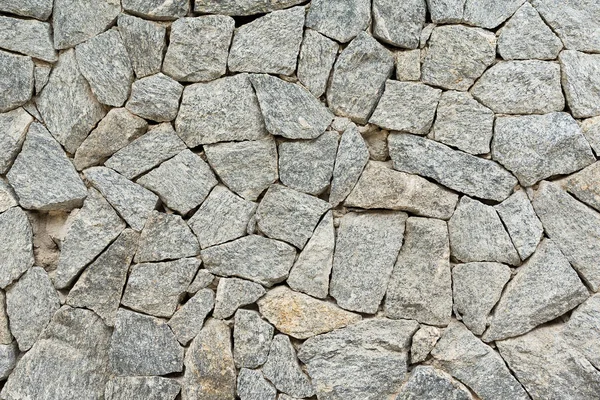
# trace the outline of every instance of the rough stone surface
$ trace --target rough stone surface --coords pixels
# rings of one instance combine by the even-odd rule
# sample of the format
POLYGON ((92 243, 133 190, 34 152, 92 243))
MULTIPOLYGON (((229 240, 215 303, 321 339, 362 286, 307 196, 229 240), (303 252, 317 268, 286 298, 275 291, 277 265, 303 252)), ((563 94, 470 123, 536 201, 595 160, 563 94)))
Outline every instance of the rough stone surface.
POLYGON ((107 382, 104 397, 105 400, 174 400, 180 391, 180 385, 175 380, 161 377, 114 377, 107 382))
POLYGON ((126 107, 128 110, 140 117, 152 120, 158 122, 172 121, 176 118, 179 106, 179 101, 181 97, 184 87, 173 79, 160 73, 154 75, 148 76, 134 82, 131 89, 131 96, 127 102, 126 107))
POLYGON ((18 201, 15 194, 13 190, 7 182, 2 178, 0 178, 0 213, 4 212, 10 208, 18 205, 18 201))
POLYGON ((188 293, 193 294, 197 292, 201 289, 209 287, 215 278, 216 277, 205 269, 199 269, 193 281, 189 286, 187 290, 188 293))
POLYGON ((299 56, 297 73, 298 79, 315 97, 320 97, 325 93, 328 79, 339 49, 339 45, 334 41, 311 29, 307 29, 304 33, 304 36, 299 56))
POLYGON ((462 21, 466 0, 427 0, 427 4, 432 22, 436 24, 443 23, 460 23, 462 21))
POLYGON ((189 0, 122 0, 123 8, 132 14, 150 19, 163 20, 173 20, 186 15, 189 10, 189 0))
MULTIPOLYGON (((45 87, 48 82, 49 76, 52 70, 52 64, 40 61, 34 61, 34 71, 35 89, 35 93, 39 94, 44 87, 45 87)), ((23 107, 27 107, 32 104, 30 102, 29 105, 23 107)), ((39 111, 37 114, 39 115, 39 111)))
POLYGON ((526 0, 507 0, 500 2, 493 0, 466 0, 464 3, 464 11, 463 20, 468 24, 482 27, 488 29, 494 29, 511 16, 526 0))
POLYGON ((212 314, 214 318, 223 319, 231 317, 239 307, 255 303, 259 298, 263 296, 266 292, 262 285, 257 283, 237 278, 221 278, 218 285, 215 300, 215 308, 212 314))
POLYGON ((53 0, 5 0, 0 5, 0 9, 1 11, 27 17, 31 17, 42 20, 47 20, 52 11, 53 5, 53 0))
POLYGON ((340 307, 353 311, 372 314, 376 313, 385 293, 399 251, 402 244, 405 224, 407 214, 400 212, 380 212, 376 213, 348 213, 341 219, 337 234, 337 238, 330 287, 330 295, 335 298, 340 307))
POLYGON ((372 8, 373 14, 373 35, 377 38, 392 45, 405 48, 414 49, 418 47, 420 42, 421 31, 425 25, 427 8, 425 0, 412 0, 398 4, 393 1, 385 0, 374 0, 372 8))
POLYGON ((241 16, 265 13, 287 8, 303 2, 300 0, 279 0, 276 2, 260 0, 199 0, 194 2, 194 11, 202 13, 211 13, 237 16, 241 16))
POLYGON ((569 176, 562 181, 560 183, 562 187, 581 201, 594 208, 600 212, 600 189, 597 184, 600 178, 600 162, 595 162, 595 163, 587 167, 580 171, 569 176))
POLYGON ((51 25, 47 23, 34 20, 27 20, 2 16, 0 19, 0 48, 16 52, 49 62, 55 62, 57 59, 57 54, 53 46, 51 35, 51 25))
POLYGON ((118 18, 118 28, 130 59, 134 71, 137 78, 140 78, 160 72, 163 59, 164 49, 166 45, 166 28, 162 25, 133 16, 125 14, 120 14, 118 18))
POLYGON ((421 74, 421 51, 417 49, 415 50, 399 51, 395 53, 396 79, 400 81, 416 81, 420 80, 421 74))
POLYGON ((306 21, 306 26, 315 30, 330 38, 342 43, 348 42, 365 30, 371 21, 371 9, 369 0, 353 0, 349 1, 339 0, 315 0, 311 5, 307 14, 306 21))
POLYGON ((241 368, 256 368, 264 364, 267 359, 274 332, 273 326, 263 320, 258 312, 250 310, 238 309, 235 315, 233 338, 234 342, 234 351, 233 351, 236 367, 241 368))
POLYGON ((4 95, 0 99, 0 112, 6 112, 23 105, 31 99, 34 87, 34 63, 30 57, 18 55, 0 50, 0 71, 2 71, 2 75, 0 75, 0 89, 4 95))
POLYGON ((0 252, 5 255, 0 261, 0 288, 4 288, 18 278, 34 264, 33 241, 33 234, 31 225, 25 213, 19 207, 13 207, 0 215, 0 252))
POLYGON ((412 340, 410 354, 411 352, 411 364, 422 362, 428 357, 441 335, 440 329, 432 326, 422 325, 417 332, 413 335, 412 340))
POLYGON ((265 379, 261 371, 242 368, 238 374, 237 385, 237 394, 241 400, 275 400, 277 393, 277 391, 274 386, 265 379))
POLYGON ((190 341, 196 337, 203 327, 204 321, 207 316, 213 308, 215 295, 213 291, 209 289, 201 289, 180 308, 173 314, 168 323, 179 341, 182 345, 186 345, 190 341))
POLYGON ((471 400, 472 397, 468 389, 445 373, 430 366, 418 366, 412 372, 407 382, 403 385, 401 390, 395 400, 408 400, 420 398, 435 400, 471 400))
POLYGON ((4 113, 0 113, 0 174, 6 174, 17 156, 25 139, 29 127, 33 121, 33 117, 22 108, 17 109, 4 113))
POLYGON ((199 246, 197 240, 184 220, 179 215, 162 213, 157 211, 153 211, 148 218, 141 233, 139 246, 135 256, 135 262, 148 262, 182 258, 196 256, 199 252, 199 246))
POLYGON ((565 95, 572 115, 576 118, 581 118, 592 117, 600 115, 600 107, 598 104, 598 92, 600 89, 600 80, 596 73, 600 67, 600 55, 596 54, 588 54, 572 50, 564 50, 559 56, 560 65, 562 73, 562 83, 565 95))
POLYGON ((290 341, 289 337, 278 333, 272 340, 268 357, 266 362, 262 367, 262 371, 265 377, 274 384, 277 389, 283 392, 296 397, 311 397, 315 392, 308 377, 304 373, 301 369, 296 357, 296 352, 290 341))
POLYGON ((600 353, 598 353, 600 332, 597 322, 600 310, 600 295, 597 294, 590 297, 576 309, 572 313, 570 318, 564 326, 563 334, 566 341, 572 348, 577 349, 596 369, 600 364, 600 353))
POLYGON ((6 344, 0 344, 0 380, 4 380, 9 377, 10 374, 13 370, 17 363, 17 357, 19 353, 19 350, 16 342, 6 344))

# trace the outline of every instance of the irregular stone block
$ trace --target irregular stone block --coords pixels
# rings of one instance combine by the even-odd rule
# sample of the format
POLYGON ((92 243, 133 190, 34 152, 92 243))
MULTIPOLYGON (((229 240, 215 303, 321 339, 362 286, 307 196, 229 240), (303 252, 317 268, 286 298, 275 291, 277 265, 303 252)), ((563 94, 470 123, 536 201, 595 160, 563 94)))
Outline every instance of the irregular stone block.
POLYGON ((405 48, 414 49, 419 47, 421 31, 425 25, 427 8, 425 0, 411 0, 406 2, 398 3, 388 0, 374 0, 372 8, 373 16, 373 36, 383 41, 395 46, 405 48))
POLYGON ((187 290, 188 293, 191 294, 197 293, 201 289, 206 288, 211 285, 215 278, 216 277, 205 269, 201 269, 197 271, 197 272, 195 277, 193 281, 189 286, 187 290))
POLYGON ((600 106, 598 103, 598 92, 600 89, 600 79, 595 72, 600 68, 600 55, 594 54, 588 54, 571 50, 564 50, 559 56, 560 65, 562 73, 562 84, 570 111, 575 118, 581 118, 592 117, 600 115, 600 106))
POLYGON ((269 323, 263 320, 257 311, 238 309, 235 315, 233 338, 234 340, 234 356, 236 368, 256 368, 262 365, 267 359, 271 342, 273 337, 274 329, 269 323))
POLYGON ((4 212, 10 208, 18 205, 18 201, 16 195, 13 190, 7 182, 2 178, 0 178, 0 213, 4 212))
POLYGON ((580 126, 584 135, 596 154, 600 154, 600 117, 593 117, 585 120, 581 122, 580 126))
POLYGON ((427 0, 427 4, 432 22, 436 24, 445 23, 461 23, 462 21, 466 0, 427 0))
POLYGON ((411 364, 419 363, 426 360, 432 350, 439 339, 442 331, 438 328, 432 326, 422 325, 417 332, 413 335, 412 340, 410 354, 411 352, 411 364))
POLYGON ((273 385, 266 380, 261 371, 242 368, 238 374, 237 385, 237 393, 241 400, 276 400, 277 391, 273 385))
POLYGON ((33 235, 32 228, 27 216, 23 210, 17 207, 13 207, 0 215, 0 254, 6 255, 0 259, 0 287, 3 289, 17 279, 34 264, 33 241, 33 235))
POLYGON ((419 81, 421 76, 421 51, 419 49, 415 50, 399 51, 395 52, 396 79, 400 81, 419 81))
POLYGON ((231 317, 239 307, 255 303, 259 298, 263 296, 266 292, 262 285, 257 283, 236 278, 221 278, 218 284, 215 301, 215 308, 212 314, 214 318, 223 319, 231 317))
POLYGON ((208 13, 228 15, 241 16, 257 14, 261 14, 286 8, 304 2, 300 0, 279 0, 276 2, 257 0, 198 0, 194 2, 194 11, 201 13, 208 13))
POLYGON ((57 49, 67 49, 85 41, 107 30, 114 22, 121 11, 121 2, 118 0, 85 0, 85 2, 78 0, 56 0, 54 4, 53 15, 54 41, 54 47, 57 49))
POLYGON ((371 3, 367 0, 353 0, 349 1, 339 0, 317 0, 312 2, 308 11, 306 19, 306 27, 311 28, 330 38, 342 43, 346 43, 350 41, 366 29, 371 21, 371 3))
POLYGON ((5 0, 0 5, 0 11, 6 12, 22 16, 36 18, 42 20, 47 20, 52 11, 53 5, 53 0, 5 0))
POLYGON ((472 400, 473 398, 467 388, 447 374, 430 366, 417 366, 412 372, 407 382, 403 385, 401 390, 395 400, 409 400, 421 397, 431 399, 464 400, 472 400))
POLYGON ((147 76, 155 74, 160 72, 163 59, 164 50, 166 46, 166 27, 156 23, 125 14, 120 14, 118 18, 118 28, 130 59, 135 74, 138 79, 147 76))
POLYGON ((189 0, 122 0, 124 10, 136 15, 149 19, 162 20, 175 20, 186 15, 189 10, 189 0))
POLYGON ((148 262, 182 258, 196 256, 199 252, 199 246, 196 238, 184 220, 179 215, 162 213, 157 211, 153 211, 148 218, 141 233, 138 249, 135 256, 135 262, 148 262))
POLYGON ((482 27, 488 29, 494 29, 515 13, 515 11, 527 0, 507 0, 500 2, 493 0, 466 0, 465 2, 463 20, 468 24, 482 27))
POLYGON ((560 185, 579 200, 600 211, 600 192, 597 183, 600 178, 600 162, 595 162, 595 163, 578 172, 571 175, 560 181, 560 185))
POLYGON ((0 380, 4 380, 10 376, 10 374, 16 365, 17 363, 17 358, 19 354, 19 350, 16 342, 6 344, 0 344, 0 380))
POLYGON ((22 108, 20 108, 4 113, 0 113, 0 174, 4 175, 7 173, 20 151, 30 125, 34 121, 33 117, 22 108))
POLYGON ((0 99, 0 112, 4 113, 23 105, 31 99, 33 93, 34 83, 34 63, 30 57, 18 55, 0 50, 0 67, 4 71, 10 71, 10 73, 3 73, 0 77, 0 89, 4 95, 0 99))
POLYGON ((105 400, 174 400, 180 391, 180 385, 176 380, 160 377, 113 377, 107 382, 104 397, 105 400))
POLYGON ((600 315, 600 295, 596 294, 589 298, 573 311, 568 321, 564 326, 563 331, 563 336, 565 340, 573 349, 577 349, 596 369, 600 364, 600 352, 598 351, 600 347, 600 330, 598 327, 597 322, 600 315))
POLYGON ((326 91, 328 79, 339 49, 339 45, 334 41, 311 29, 306 29, 304 33, 304 37, 300 51, 298 62, 297 76, 299 81, 317 98, 323 95, 326 91))
POLYGON ((179 103, 184 87, 176 81, 165 75, 159 73, 157 74, 145 77, 134 82, 131 89, 131 95, 125 107, 133 113, 143 118, 152 120, 158 122, 172 121, 176 118, 179 107, 179 103))
POLYGON ((168 323, 180 343, 185 346, 190 341, 196 337, 203 327, 204 321, 207 316, 213 308, 214 304, 214 292, 209 289, 201 289, 172 315, 168 323))
POLYGON ((0 48, 16 52, 49 62, 53 62, 57 61, 58 57, 52 43, 51 24, 33 20, 27 20, 0 16, 0 48))

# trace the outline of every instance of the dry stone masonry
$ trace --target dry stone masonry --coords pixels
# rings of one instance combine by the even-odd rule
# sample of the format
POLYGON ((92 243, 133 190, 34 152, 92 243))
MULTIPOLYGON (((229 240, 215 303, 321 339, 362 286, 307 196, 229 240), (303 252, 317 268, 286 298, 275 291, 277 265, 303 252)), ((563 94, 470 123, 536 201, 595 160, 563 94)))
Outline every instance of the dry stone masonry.
POLYGON ((600 1, 589 0, 0 0, 0 400, 596 400, 600 398, 600 166, 600 1))

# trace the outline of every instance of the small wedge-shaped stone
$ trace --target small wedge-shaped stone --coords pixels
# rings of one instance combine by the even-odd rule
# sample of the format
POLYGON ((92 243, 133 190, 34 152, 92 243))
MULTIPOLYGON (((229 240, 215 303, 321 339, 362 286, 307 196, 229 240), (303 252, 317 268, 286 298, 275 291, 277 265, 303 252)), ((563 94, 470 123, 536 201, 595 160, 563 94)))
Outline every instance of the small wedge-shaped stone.
POLYGON ((0 260, 0 288, 4 288, 18 278, 34 264, 33 243, 33 235, 32 228, 27 216, 23 210, 17 207, 13 207, 0 215, 0 254, 5 255, 0 260))
POLYGON ((520 258, 495 209, 476 200, 463 195, 448 225, 452 255, 457 259, 463 262, 474 262, 485 261, 505 263, 512 265, 520 265, 520 258))
POLYGON ((276 77, 264 74, 257 74, 249 76, 257 96, 267 129, 272 134, 291 139, 313 139, 321 135, 333 120, 333 115, 321 102, 305 89, 298 85, 284 81, 276 77))
POLYGON ((167 207, 183 215, 200 205, 208 195, 212 188, 218 183, 213 172, 205 161, 201 157, 186 149, 174 157, 164 162, 157 168, 151 171, 136 181, 136 182, 158 194, 161 199, 167 207))
POLYGON ((126 281, 129 267, 137 247, 139 234, 133 230, 127 229, 90 265, 83 272, 69 293, 66 303, 74 307, 86 308, 92 310, 101 317, 106 325, 114 326, 116 316, 126 281))
POLYGON ((168 323, 179 341, 182 345, 186 345, 190 341, 196 337, 203 327, 204 321, 207 316, 213 308, 215 295, 211 289, 201 289, 180 308, 172 316, 168 323))
POLYGON ((52 11, 53 5, 53 0, 4 0, 0 5, 0 11, 2 11, 26 17, 31 17, 42 20, 47 20, 52 11))
POLYGON ((54 314, 53 318, 36 343, 20 360, 4 387, 0 396, 6 399, 33 399, 46 400, 59 399, 66 400, 99 399, 103 398, 106 383, 110 377, 109 354, 111 331, 93 311, 64 306, 54 314))
POLYGON ((19 354, 19 350, 16 342, 6 344, 0 344, 0 380, 6 380, 10 375, 17 363, 17 358, 19 354))
POLYGON ((597 291, 600 287, 600 266, 598 262, 600 255, 600 214, 576 200, 554 183, 542 181, 534 195, 532 202, 534 208, 541 221, 546 233, 553 241, 586 283, 590 286, 593 291, 597 291))
POLYGON ((102 194, 126 222, 136 231, 141 231, 147 219, 158 203, 158 198, 155 194, 151 192, 114 171, 105 167, 93 167, 85 170, 85 176, 90 183, 102 194))
POLYGON ((54 46, 57 49, 64 49, 72 47, 87 40, 105 31, 114 22, 121 11, 121 5, 119 0, 85 0, 85 2, 78 0, 55 0, 53 12, 54 46))
POLYGON ((8 288, 6 294, 6 301, 7 313, 10 323, 10 329, 18 344, 21 351, 27 351, 32 347, 54 314, 60 307, 58 294, 54 288, 45 270, 39 267, 33 267, 26 272, 16 283, 8 288))
POLYGON ((34 83, 34 64, 31 58, 27 56, 23 56, 3 51, 0 50, 0 68, 3 73, 0 76, 0 89, 3 94, 0 98, 0 112, 6 112, 23 105, 31 99, 33 93, 34 83))
POLYGON ((572 50, 564 50, 559 56, 560 65, 562 73, 562 81, 563 87, 570 111, 575 118, 583 118, 592 117, 600 115, 600 106, 598 102, 598 92, 600 89, 600 79, 595 72, 600 68, 600 54, 588 54, 572 50))
POLYGON ((473 398, 467 388, 447 374, 430 366, 417 366, 411 373, 409 378, 402 388, 395 400, 411 400, 420 398, 434 400, 472 400, 473 398))
POLYGON ((371 115, 384 90, 386 80, 391 76, 394 66, 394 55, 366 32, 362 32, 343 50, 335 63, 329 88, 327 92, 327 101, 332 111, 337 115, 348 117, 357 123, 365 124, 371 115))
POLYGON ((341 329, 311 338, 304 342, 298 354, 299 359, 308 366, 308 371, 319 398, 330 400, 372 400, 392 398, 394 394, 400 391, 407 368, 407 353, 412 335, 417 331, 419 325, 416 321, 402 320, 390 320, 383 317, 365 320, 341 329))
POLYGON ((122 0, 123 8, 132 14, 140 16, 144 18, 158 20, 175 20, 186 15, 189 10, 189 0, 122 0))
POLYGON ((319 97, 325 93, 328 79, 339 49, 339 45, 334 41, 311 29, 306 29, 304 33, 304 37, 300 51, 298 62, 298 69, 297 73, 298 79, 315 97, 319 97))
POLYGON ((180 391, 180 385, 176 380, 160 377, 151 376, 153 377, 113 377, 107 382, 104 397, 105 400, 174 400, 180 391))
POLYGON ((229 70, 236 72, 249 72, 291 75, 296 69, 296 65, 302 39, 305 11, 304 7, 299 6, 284 10, 275 11, 254 20, 236 29, 229 51, 228 66, 229 70))
POLYGON ((553 62, 533 60, 509 61, 497 63, 483 74, 473 87, 471 93, 477 100, 497 113, 512 114, 538 114, 549 113, 563 110, 565 102, 560 82, 560 66, 553 62))
POLYGON ((576 309, 572 313, 570 318, 564 326, 564 337, 566 341, 572 348, 577 349, 597 370, 600 365, 600 328, 597 323, 600 317, 600 294, 595 294, 589 298, 576 309))
POLYGON ((524 334, 541 324, 552 320, 572 309, 585 300, 588 296, 588 291, 557 246, 552 240, 546 239, 541 242, 535 253, 523 266, 519 268, 516 275, 508 284, 496 308, 489 328, 482 337, 486 341, 494 341, 524 334))
POLYGON ((23 208, 41 210, 68 210, 80 206, 87 195, 86 187, 60 145, 41 124, 36 122, 30 125, 22 150, 17 157, 7 176, 9 182, 19 199, 19 203, 23 208))
POLYGON ((245 199, 253 201, 274 182, 278 179, 277 158, 277 147, 274 139, 270 137, 263 140, 222 143, 204 146, 207 159, 212 168, 228 188, 245 199))
POLYGON ((236 387, 236 372, 231 347, 231 331, 225 322, 213 319, 209 319, 199 334, 194 340, 187 351, 185 359, 185 373, 183 378, 182 399, 210 400, 225 399, 234 399, 236 387))
POLYGON ((215 300, 215 308, 212 314, 214 318, 223 319, 231 317, 239 307, 255 303, 259 298, 263 296, 266 292, 262 285, 257 283, 237 278, 221 278, 218 285, 215 300))
POLYGON ((333 263, 333 257, 335 245, 335 233, 332 212, 328 211, 314 231, 310 239, 298 257, 291 270, 287 282, 290 287, 297 291, 303 292, 314 297, 321 298, 327 297, 329 290, 329 278, 333 263))
POLYGON ((256 368, 262 365, 267 359, 274 332, 274 328, 267 322, 263 320, 257 311, 238 309, 235 315, 233 339, 234 339, 234 356, 236 368, 256 368))
POLYGON ((388 138, 389 152, 396 170, 419 175, 430 178, 449 188, 477 198, 501 201, 508 197, 517 183, 517 179, 506 170, 496 163, 492 161, 484 159, 456 150, 437 142, 413 135, 398 133, 393 133, 388 138))
POLYGON ((296 251, 292 246, 282 242, 256 235, 250 235, 222 244, 210 247, 201 251, 201 256, 206 269, 214 274, 224 276, 233 276, 251 280, 268 287, 286 279, 295 259, 296 251))
POLYGON ((493 135, 494 113, 488 108, 481 104, 468 93, 455 91, 447 91, 442 94, 437 109, 435 122, 430 137, 435 140, 454 147, 471 154, 485 154, 490 152, 490 143, 493 135))
POLYGON ((424 83, 448 89, 467 91, 478 77, 495 61, 496 47, 496 38, 494 33, 477 28, 468 27, 461 25, 450 25, 434 27, 423 63, 422 72, 422 79, 424 83))
POLYGON ((458 196, 444 188, 417 175, 413 175, 393 170, 389 164, 376 161, 369 161, 359 180, 344 202, 345 206, 369 209, 386 209, 407 211, 418 215, 448 220, 451 217, 458 201, 458 196))
POLYGON ((27 20, 0 16, 0 48, 20 53, 49 62, 55 62, 58 57, 53 45, 51 35, 51 24, 33 20, 27 20))
POLYGON ((574 195, 578 199, 599 211, 600 211, 600 162, 595 162, 595 163, 587 167, 580 171, 569 176, 560 182, 561 186, 570 193, 574 195))
POLYGON ((412 0, 400 3, 388 0, 374 0, 372 9, 374 22, 373 29, 373 35, 383 41, 395 46, 405 48, 414 49, 419 46, 421 32, 425 24, 427 8, 425 0, 412 0))
POLYGON ((256 211, 256 218, 259 229, 266 235, 274 239, 282 240, 302 249, 312 234, 323 214, 330 208, 330 204, 316 197, 301 193, 281 185, 272 185, 264 196, 256 211))
POLYGON ((353 311, 372 314, 376 313, 388 286, 388 282, 402 243, 407 214, 400 212, 380 212, 376 213, 348 213, 341 218, 338 230, 330 287, 330 295, 335 298, 340 307, 353 311))
MULTIPOLYGON (((35 89, 35 93, 38 95, 48 82, 49 76, 51 72, 52 68, 52 64, 47 63, 40 61, 34 61, 34 71, 35 89)), ((35 105, 27 105, 23 107, 30 108, 35 108, 35 105)), ((39 111, 37 114, 39 115, 39 111)))
POLYGON ((412 364, 419 363, 426 360, 432 350, 439 339, 442 331, 436 327, 426 325, 422 325, 417 332, 413 335, 410 352, 411 354, 410 360, 412 364))
POLYGON ((289 337, 285 335, 279 334, 273 338, 267 360, 262 367, 262 371, 265 377, 274 384, 278 390, 293 396, 301 398, 313 396, 315 392, 308 377, 304 373, 301 369, 296 357, 296 352, 290 341, 289 337))
POLYGON ((2 178, 0 178, 0 213, 4 212, 10 208, 18 205, 18 201, 16 195, 13 190, 7 182, 2 178))
POLYGON ((209 287, 216 277, 205 269, 199 269, 193 281, 186 290, 190 294, 197 293, 201 289, 209 287))
POLYGON ((261 371, 242 368, 238 374, 237 385, 237 394, 241 400, 276 400, 277 391, 273 385, 266 380, 261 371))
POLYGON ((258 303, 261 314, 281 332, 298 339, 304 339, 344 327, 360 320, 360 315, 343 310, 332 303, 315 299, 305 294, 293 291, 285 286, 278 286, 269 291, 258 303))
POLYGON ((154 75, 148 76, 134 82, 131 91, 131 96, 127 102, 126 108, 133 113, 144 118, 159 122, 171 121, 176 118, 179 106, 179 101, 184 90, 183 86, 168 76, 159 73, 154 75))
POLYGON ((69 153, 74 154, 89 133, 104 116, 105 112, 102 106, 96 99, 92 92, 88 83, 78 68, 74 50, 69 50, 62 53, 49 78, 48 82, 36 100, 36 104, 48 129, 56 139, 69 153))
POLYGON ((132 67, 138 79, 140 78, 160 72, 163 59, 164 49, 166 45, 166 27, 156 23, 125 14, 120 14, 118 18, 118 28, 130 59, 132 67))
POLYGON ((121 302, 125 306, 137 311, 159 317, 171 317, 175 311, 178 304, 195 275, 201 262, 195 258, 187 258, 168 262, 135 264, 131 267, 127 284, 121 302))
POLYGON ((88 195, 83 206, 71 220, 65 238, 62 243, 58 265, 53 280, 55 286, 59 289, 64 289, 71 285, 80 272, 106 248, 125 228, 125 224, 106 200, 94 189, 88 189, 88 195))
POLYGON ((433 350, 432 354, 441 368, 466 385, 481 399, 509 399, 527 400, 529 397, 519 382, 515 379, 498 353, 475 337, 464 325, 457 321, 452 321, 433 350))
POLYGON ((344 132, 341 137, 336 156, 329 198, 329 203, 334 207, 346 199, 357 183, 369 159, 369 151, 365 142, 356 125, 352 124, 344 132))
POLYGON ((22 108, 20 108, 4 113, 0 113, 0 174, 6 174, 20 151, 30 125, 33 121, 33 117, 22 108))
POLYGON ((175 132, 170 123, 164 123, 153 127, 145 134, 118 151, 110 158, 105 163, 106 166, 115 170, 127 178, 132 179, 149 170, 186 149, 185 145, 175 132))
POLYGON ((148 218, 141 233, 139 246, 135 256, 135 262, 148 262, 175 259, 196 256, 199 252, 199 246, 196 238, 187 224, 181 217, 175 214, 169 214, 153 211, 148 218))
POLYGON ((287 8, 303 2, 302 0, 279 0, 276 2, 260 0, 198 0, 194 2, 194 11, 201 13, 210 13, 237 16, 241 16, 257 14, 261 14, 287 8))
POLYGON ((475 335, 482 335, 486 328, 489 314, 500 298, 504 286, 511 277, 511 271, 509 267, 503 264, 487 262, 459 264, 453 267, 452 273, 454 308, 455 314, 461 318, 463 322, 475 335))
POLYGON ((306 19, 306 26, 315 30, 328 37, 342 43, 348 42, 354 38, 367 28, 371 20, 371 6, 369 0, 315 0, 310 7, 306 19))
POLYGON ((180 346, 171 330, 164 320, 148 316, 120 308, 117 313, 115 327, 111 338, 110 355, 110 362, 113 373, 120 376, 148 375, 164 375, 175 372, 181 372, 183 368, 184 349, 180 346))
POLYGON ((434 219, 411 217, 406 220, 405 240, 397 259, 387 287, 385 306, 385 313, 387 317, 398 319, 413 319, 419 322, 433 325, 444 326, 449 323, 452 312, 452 283, 449 259, 450 253, 448 234, 446 222, 434 219))
POLYGON ((183 139, 190 148, 203 144, 234 140, 254 140, 264 138, 267 134, 259 104, 247 74, 239 74, 206 83, 198 83, 185 87, 178 115, 175 124, 178 135, 183 139))
POLYGON ((225 74, 227 65, 228 52, 234 30, 235 22, 231 17, 220 15, 209 15, 193 18, 180 18, 171 25, 170 41, 163 65, 163 72, 176 80, 188 82, 211 81, 225 74))
POLYGON ((134 78, 132 67, 125 45, 117 28, 113 28, 80 44, 76 48, 76 56, 80 71, 89 83, 92 91, 100 103, 117 107, 122 106, 129 96, 131 84, 134 78))

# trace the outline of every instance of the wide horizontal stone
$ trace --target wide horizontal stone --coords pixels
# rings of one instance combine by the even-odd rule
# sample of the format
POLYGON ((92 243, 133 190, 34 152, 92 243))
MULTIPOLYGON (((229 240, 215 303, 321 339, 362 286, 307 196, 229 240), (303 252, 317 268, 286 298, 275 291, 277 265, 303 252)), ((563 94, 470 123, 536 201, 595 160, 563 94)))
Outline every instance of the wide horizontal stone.
POLYGON ((276 400, 277 390, 270 382, 266 380, 262 372, 258 370, 254 370, 242 368, 238 374, 237 385, 237 391, 238 395, 241 400, 276 400))
POLYGON ((600 107, 598 104, 598 90, 600 90, 600 79, 594 72, 600 68, 600 55, 596 54, 587 54, 582 52, 571 50, 564 50, 559 56, 560 65, 562 73, 562 79, 563 89, 572 115, 576 118, 583 118, 596 116, 600 115, 600 107))
POLYGON ((493 0, 467 0, 462 3, 464 3, 464 11, 463 20, 468 24, 482 27, 488 29, 494 29, 511 16, 526 0, 507 0, 500 2, 493 0))
POLYGON ((122 13, 118 18, 118 27, 137 79, 160 72, 162 64, 164 51, 166 44, 166 27, 154 22, 145 20, 137 17, 122 13))
POLYGON ((53 0, 5 0, 0 5, 0 11, 6 12, 26 17, 31 17, 42 20, 47 20, 52 11, 53 5, 53 0))
POLYGON ((180 391, 180 384, 173 379, 158 377, 113 377, 107 382, 104 397, 105 400, 174 400, 180 391))
POLYGON ((0 48, 16 52, 49 62, 55 62, 58 57, 56 52, 53 46, 51 32, 51 24, 34 20, 29 20, 0 16, 0 48))
POLYGON ((328 79, 339 49, 339 45, 334 41, 311 29, 305 29, 304 36, 299 56, 297 71, 298 80, 316 97, 320 97, 325 93, 328 79))
POLYGON ((280 0, 276 2, 268 2, 253 0, 199 0, 194 2, 194 11, 201 13, 210 13, 237 16, 241 16, 257 14, 261 14, 290 7, 303 2, 300 0, 280 0))
POLYGON ((11 71, 11 73, 5 73, 0 76, 0 89, 4 95, 0 98, 0 112, 6 112, 23 105, 31 99, 34 87, 34 63, 30 57, 15 54, 0 50, 0 67, 4 71, 11 71))
POLYGON ((0 113, 0 138, 0 174, 6 174, 10 168, 20 151, 27 134, 29 127, 33 121, 33 117, 22 108, 18 108, 4 113, 0 113))
POLYGON ((136 15, 149 19, 164 20, 173 20, 185 16, 189 10, 189 1, 185 0, 123 0, 122 3, 124 9, 130 13, 136 15))
POLYGON ((173 79, 161 73, 145 77, 134 82, 131 89, 131 95, 126 104, 127 109, 140 117, 158 122, 172 121, 176 118, 179 107, 179 103, 184 87, 173 79))
POLYGON ((349 1, 339 0, 315 0, 311 5, 308 11, 306 19, 306 26, 315 30, 328 37, 342 43, 348 42, 365 30, 371 21, 371 9, 369 0, 353 0, 349 1))
POLYGON ((119 0, 90 0, 85 3, 85 7, 79 0, 55 0, 53 9, 54 47, 57 49, 67 49, 85 41, 107 30, 116 19, 121 11, 121 5, 119 0))
POLYGON ((23 210, 18 207, 13 207, 8 210, 0 214, 0 250, 5 256, 0 261, 0 288, 4 288, 18 278, 34 264, 33 241, 33 233, 32 228, 27 216, 23 210))

